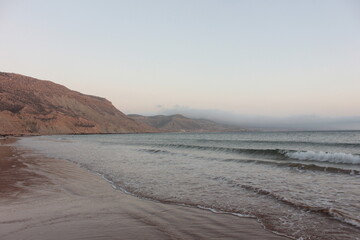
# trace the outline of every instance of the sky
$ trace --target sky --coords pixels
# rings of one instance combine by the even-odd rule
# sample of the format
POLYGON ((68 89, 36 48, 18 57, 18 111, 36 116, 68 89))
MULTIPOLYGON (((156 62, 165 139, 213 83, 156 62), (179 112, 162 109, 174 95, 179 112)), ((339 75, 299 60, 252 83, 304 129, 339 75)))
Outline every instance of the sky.
POLYGON ((313 0, 309 1, 265 0, 182 0, 174 1, 162 0, 96 1, 92 0, 62 1, 34 0, 0 0, 0 71, 17 73, 55 82, 82 93, 105 97, 124 113, 135 113, 149 115, 165 113, 186 113, 190 116, 206 117, 219 114, 237 119, 294 119, 298 118, 337 119, 354 121, 360 114, 360 0, 313 0))

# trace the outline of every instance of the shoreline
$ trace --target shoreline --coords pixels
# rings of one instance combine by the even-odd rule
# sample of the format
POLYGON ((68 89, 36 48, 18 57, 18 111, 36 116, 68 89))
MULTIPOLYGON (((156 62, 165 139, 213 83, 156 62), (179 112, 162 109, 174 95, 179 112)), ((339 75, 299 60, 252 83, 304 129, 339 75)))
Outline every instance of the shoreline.
POLYGON ((255 219, 238 217, 230 214, 216 213, 192 207, 167 204, 141 199, 117 190, 102 177, 69 161, 49 158, 12 146, 3 145, 15 142, 17 138, 0 139, 0 166, 2 173, 0 177, 0 238, 5 240, 34 239, 40 240, 45 239, 158 239, 282 239, 290 239, 275 234, 265 229, 255 219))

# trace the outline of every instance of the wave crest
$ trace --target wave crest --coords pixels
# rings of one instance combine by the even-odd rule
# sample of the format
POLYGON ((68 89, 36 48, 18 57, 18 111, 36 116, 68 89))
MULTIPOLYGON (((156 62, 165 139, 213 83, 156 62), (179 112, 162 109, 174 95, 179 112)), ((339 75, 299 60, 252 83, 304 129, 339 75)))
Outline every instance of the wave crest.
POLYGON ((162 144, 158 146, 164 147, 168 147, 190 149, 195 149, 205 151, 212 151, 219 152, 234 153, 238 154, 259 157, 268 159, 281 160, 294 160, 307 161, 328 162, 332 163, 353 164, 360 164, 360 155, 338 152, 326 152, 318 151, 320 152, 310 151, 287 150, 285 149, 256 149, 234 148, 207 146, 190 145, 180 144, 162 144))
POLYGON ((321 152, 307 151, 285 151, 284 155, 292 159, 300 160, 304 161, 308 160, 315 161, 328 162, 337 163, 356 164, 360 164, 360 156, 358 155, 349 154, 345 153, 335 153, 325 152, 319 151, 321 152))

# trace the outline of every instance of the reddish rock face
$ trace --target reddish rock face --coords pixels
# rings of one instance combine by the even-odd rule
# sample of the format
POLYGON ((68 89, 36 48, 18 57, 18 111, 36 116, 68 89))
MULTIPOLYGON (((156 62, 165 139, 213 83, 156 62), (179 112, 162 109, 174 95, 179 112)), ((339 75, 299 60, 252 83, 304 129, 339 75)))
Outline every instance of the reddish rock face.
POLYGON ((137 122, 116 109, 109 101, 103 98, 87 95, 71 90, 61 85, 49 81, 45 81, 17 74, 0 72, 0 135, 18 135, 73 134, 100 133, 127 133, 156 132, 156 129, 146 124, 137 122))

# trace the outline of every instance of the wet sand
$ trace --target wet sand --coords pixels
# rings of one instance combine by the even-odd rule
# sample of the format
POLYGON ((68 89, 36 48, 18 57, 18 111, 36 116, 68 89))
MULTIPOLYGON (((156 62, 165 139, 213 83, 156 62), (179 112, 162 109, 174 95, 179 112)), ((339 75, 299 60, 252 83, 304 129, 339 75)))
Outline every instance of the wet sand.
POLYGON ((14 139, 1 139, 0 151, 0 239, 5 240, 86 239, 207 239, 234 239, 255 240, 266 239, 273 240, 289 239, 274 234, 266 230, 254 219, 237 217, 227 214, 217 214, 207 211, 189 207, 165 204, 144 200, 128 195, 117 190, 99 176, 64 160, 51 159, 3 144, 12 143, 14 139))

